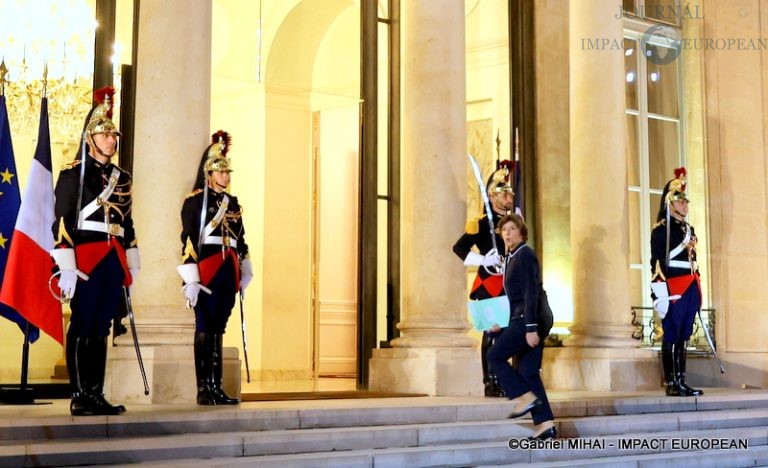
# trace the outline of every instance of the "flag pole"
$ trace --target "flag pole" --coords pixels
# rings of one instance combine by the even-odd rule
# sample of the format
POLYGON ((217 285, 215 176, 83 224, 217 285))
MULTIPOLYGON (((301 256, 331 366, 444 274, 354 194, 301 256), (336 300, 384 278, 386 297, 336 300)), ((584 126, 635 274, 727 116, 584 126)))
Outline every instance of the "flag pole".
POLYGON ((24 341, 22 351, 21 378, 19 387, 4 387, 0 388, 0 403, 12 405, 31 405, 35 404, 34 395, 34 389, 28 386, 29 343, 28 334, 29 325, 27 321, 27 324, 24 335, 24 341))
MULTIPOLYGON (((16 405, 26 405, 35 404, 35 395, 47 398, 60 398, 68 393, 68 385, 56 384, 57 383, 40 384, 35 388, 30 387, 28 382, 29 374, 29 363, 30 343, 36 339, 36 328, 26 316, 21 316, 26 320, 22 328, 24 338, 22 350, 21 377, 19 386, 12 385, 0 387, 0 403, 16 405), (41 390, 45 395, 41 396, 41 390), (29 339, 32 334, 32 340, 29 339)), ((46 65, 43 78, 44 83, 43 94, 47 94, 47 65, 46 65)), ((7 71, 4 66, 0 65, 0 81, 5 81, 4 76, 7 71)), ((44 95, 43 100, 43 105, 46 105, 46 98, 44 95)), ((47 111, 46 109, 45 120, 47 127, 47 111)), ((15 240, 13 250, 18 247, 15 240)), ((18 219, 15 228, 19 229, 18 219)), ((41 111, 41 126, 43 116, 41 111)), ((34 164, 32 173, 34 173, 34 164)), ((4 294, 3 298, 6 299, 4 294)))
POLYGON ((3 58, 1 62, 0 63, 0 96, 4 96, 5 84, 8 82, 5 77, 8 72, 8 70, 6 66, 3 58))

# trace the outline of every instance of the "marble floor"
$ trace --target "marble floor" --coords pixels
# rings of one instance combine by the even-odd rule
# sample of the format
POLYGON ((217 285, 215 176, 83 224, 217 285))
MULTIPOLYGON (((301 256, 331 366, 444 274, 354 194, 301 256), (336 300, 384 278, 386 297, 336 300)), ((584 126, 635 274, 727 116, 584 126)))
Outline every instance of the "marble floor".
POLYGON ((356 379, 345 377, 326 377, 313 380, 285 381, 262 381, 252 380, 249 384, 244 378, 241 383, 241 393, 269 393, 292 392, 299 392, 350 391, 356 389, 356 379))

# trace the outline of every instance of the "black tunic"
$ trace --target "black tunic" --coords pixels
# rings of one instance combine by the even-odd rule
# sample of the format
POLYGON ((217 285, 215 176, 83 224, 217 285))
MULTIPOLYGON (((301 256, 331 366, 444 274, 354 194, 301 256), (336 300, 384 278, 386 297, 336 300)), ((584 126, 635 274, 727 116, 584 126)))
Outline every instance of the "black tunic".
MULTIPOLYGON (((185 200, 181 211, 182 227, 181 239, 182 245, 182 263, 198 263, 211 256, 222 252, 222 245, 203 244, 201 250, 198 244, 204 191, 200 189, 189 194, 185 200)), ((225 237, 237 243, 236 249, 240 260, 248 254, 248 247, 244 238, 245 233, 242 220, 242 209, 239 204, 237 198, 224 192, 217 193, 212 190, 208 190, 208 198, 205 225, 207 226, 216 214, 225 194, 229 199, 228 206, 224 218, 213 230, 209 236, 225 237)))
MULTIPOLYGON (((685 267, 667 266, 666 258, 666 219, 657 224, 654 228, 651 235, 651 269, 654 279, 661 274, 665 278, 672 278, 685 275, 690 275, 692 271, 691 267, 685 267)), ((690 232, 692 241, 696 239, 694 228, 686 222, 678 220, 674 218, 670 218, 670 237, 669 246, 670 252, 683 242, 687 232, 690 232)), ((674 256, 671 260, 690 262, 693 267, 693 273, 698 273, 695 263, 696 259, 696 253, 694 249, 683 248, 681 252, 674 256)))
MULTIPOLYGON (((104 203, 99 204, 97 209, 84 220, 105 223, 105 215, 110 225, 123 227, 124 232, 121 237, 111 237, 119 240, 124 248, 135 247, 137 243, 131 213, 132 202, 131 187, 132 180, 129 173, 110 163, 102 164, 92 157, 87 157, 84 178, 84 187, 82 195, 81 209, 87 206, 99 196, 107 185, 114 169, 117 169, 118 179, 114 190, 104 203)), ((76 162, 61 171, 58 178, 55 190, 55 221, 52 227, 56 246, 62 248, 70 248, 87 243, 108 240, 108 233, 84 229, 77 230, 78 197, 80 190, 80 163, 76 162)))
MULTIPOLYGON (((469 223, 467 231, 457 241, 453 247, 453 252, 464 261, 474 245, 482 256, 486 254, 494 247, 491 240, 491 228, 488 222, 487 214, 477 220, 469 223)), ((503 291, 496 287, 496 278, 485 270, 485 268, 479 267, 477 273, 477 277, 473 289, 470 294, 470 299, 485 299, 502 295, 503 291), (486 281, 493 281, 493 285, 485 285, 486 281)), ((504 245, 503 240, 499 234, 494 232, 499 221, 503 215, 493 212, 493 217, 494 235, 496 239, 497 248, 500 250, 499 255, 503 255, 504 245)))

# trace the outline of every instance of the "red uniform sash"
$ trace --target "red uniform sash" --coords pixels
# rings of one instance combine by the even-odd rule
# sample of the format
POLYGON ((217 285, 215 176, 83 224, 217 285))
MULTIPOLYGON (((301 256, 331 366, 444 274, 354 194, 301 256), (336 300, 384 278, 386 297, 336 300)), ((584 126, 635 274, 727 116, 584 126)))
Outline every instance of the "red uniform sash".
POLYGON ((228 259, 231 259, 235 274, 235 289, 239 291, 240 277, 240 271, 238 257, 235 249, 231 248, 227 248, 223 256, 217 253, 206 258, 198 263, 198 267, 200 276, 200 280, 203 285, 208 286, 216 274, 228 259))
POLYGON ((683 295, 694 281, 696 283, 700 293, 701 292, 700 281, 698 274, 689 274, 666 279, 670 295, 683 295))
POLYGON ((132 277, 128 268, 125 251, 121 244, 116 241, 107 242, 105 241, 100 241, 77 245, 75 249, 78 269, 87 275, 90 275, 97 265, 114 249, 117 254, 119 261, 124 272, 124 277, 123 286, 130 286, 132 283, 132 277))

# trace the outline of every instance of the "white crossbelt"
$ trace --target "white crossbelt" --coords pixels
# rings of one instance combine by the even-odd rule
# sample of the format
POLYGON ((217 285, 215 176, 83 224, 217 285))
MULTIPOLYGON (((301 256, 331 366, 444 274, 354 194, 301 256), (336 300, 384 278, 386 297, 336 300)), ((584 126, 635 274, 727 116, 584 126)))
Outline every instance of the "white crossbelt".
POLYGON ((205 238, 204 245, 223 245, 237 249, 237 240, 232 238, 227 238, 226 244, 224 240, 221 236, 206 236, 205 238))
POLYGON ((78 224, 78 229, 95 230, 101 232, 108 232, 101 229, 90 229, 84 227, 87 218, 98 210, 103 200, 108 200, 112 194, 117 184, 120 174, 120 170, 114 167, 111 173, 107 185, 101 193, 93 200, 89 204, 82 208, 79 215, 78 224))
POLYGON ((83 230, 101 232, 120 237, 124 237, 124 228, 118 224, 114 223, 107 223, 95 221, 85 220, 81 222, 80 230, 83 230))
POLYGON ((690 241, 691 236, 690 230, 686 230, 684 238, 681 243, 669 252, 669 259, 675 258, 678 255, 685 249, 690 241))
POLYGON ((670 260, 669 263, 669 267, 678 268, 691 268, 691 262, 687 261, 675 260, 670 260))

